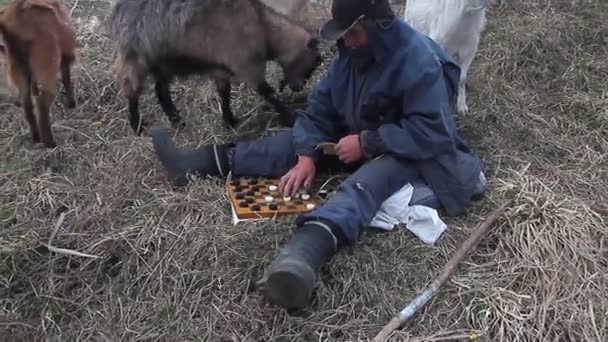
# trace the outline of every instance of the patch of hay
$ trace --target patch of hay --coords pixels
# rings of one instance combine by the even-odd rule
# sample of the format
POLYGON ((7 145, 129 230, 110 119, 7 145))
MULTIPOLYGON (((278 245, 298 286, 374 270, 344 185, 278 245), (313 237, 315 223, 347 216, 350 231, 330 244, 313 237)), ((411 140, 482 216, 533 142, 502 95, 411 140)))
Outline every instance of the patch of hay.
MULTIPOLYGON (((429 283, 476 224, 507 197, 516 196, 514 203, 476 250, 472 252, 434 300, 391 339, 416 341, 465 340, 474 332, 485 341, 604 341, 608 339, 608 260, 606 218, 608 214, 608 176, 606 172, 608 105, 605 89, 608 24, 608 4, 603 1, 510 1, 492 12, 470 75, 470 116, 458 118, 465 136, 485 159, 492 188, 487 198, 471 207, 466 216, 448 219, 449 231, 436 246, 426 246, 405 230, 388 233, 368 232, 356 248, 343 250, 322 272, 322 280, 311 307, 294 314, 263 305, 254 285, 281 245, 291 237, 292 218, 231 226, 230 211, 221 179, 200 179, 185 190, 173 192, 152 152, 148 136, 135 137, 127 123, 126 103, 111 73, 110 43, 97 27, 109 10, 109 1, 78 0, 66 3, 76 19, 81 47, 81 63, 74 72, 78 108, 68 111, 58 103, 53 112, 53 129, 60 147, 51 151, 31 146, 28 127, 19 108, 3 102, 0 120, 0 312, 0 335, 6 340, 122 340, 299 341, 322 340, 357 341, 371 339, 391 317, 429 283), (83 257, 49 251, 46 246, 53 233, 52 246, 94 256, 83 257)), ((244 123, 236 133, 223 126, 217 98, 210 84, 195 79, 174 84, 172 91, 188 127, 174 136, 180 145, 192 146, 235 139, 247 139, 274 131, 276 116, 251 89, 236 85, 233 90, 235 112, 244 123)), ((152 124, 169 125, 149 86, 141 104, 142 116, 152 124)), ((313 8, 310 21, 318 24, 328 17, 326 9, 313 8)))

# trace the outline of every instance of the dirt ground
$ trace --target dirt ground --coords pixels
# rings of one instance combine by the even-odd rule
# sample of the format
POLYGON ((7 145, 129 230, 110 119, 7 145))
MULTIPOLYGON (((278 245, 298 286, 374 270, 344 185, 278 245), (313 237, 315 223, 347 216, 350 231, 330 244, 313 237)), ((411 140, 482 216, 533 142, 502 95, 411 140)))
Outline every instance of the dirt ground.
MULTIPOLYGON (((473 205, 463 217, 445 218, 449 230, 436 246, 427 246, 403 228, 389 233, 367 232, 357 247, 341 251, 324 270, 311 307, 293 314, 264 304, 253 286, 280 246, 291 237, 293 217, 233 226, 222 179, 200 179, 186 189, 173 191, 154 156, 148 136, 135 137, 127 123, 126 103, 110 70, 112 56, 109 40, 95 24, 109 12, 108 0, 66 0, 78 30, 81 63, 74 70, 78 107, 67 111, 58 101, 53 110, 53 128, 59 147, 49 151, 33 145, 21 109, 4 100, 0 105, 0 337, 6 341, 94 341, 193 340, 216 341, 368 341, 432 279, 474 227, 507 198, 513 197, 515 202, 429 305, 392 337, 391 341, 469 341, 472 333, 482 341, 608 341, 608 229, 608 91, 608 1, 510 0, 492 10, 470 76, 468 93, 471 115, 457 117, 464 136, 484 159, 491 189, 486 199, 473 205), (48 241, 55 230, 52 246, 92 255, 83 257, 48 251, 48 241)), ((236 133, 222 124, 218 101, 209 83, 194 79, 173 85, 174 97, 189 127, 174 135, 180 145, 191 146, 270 134, 277 126, 273 111, 245 86, 233 88, 234 110, 244 122, 236 133)), ((142 116, 154 124, 169 126, 149 87, 141 105, 142 116)))

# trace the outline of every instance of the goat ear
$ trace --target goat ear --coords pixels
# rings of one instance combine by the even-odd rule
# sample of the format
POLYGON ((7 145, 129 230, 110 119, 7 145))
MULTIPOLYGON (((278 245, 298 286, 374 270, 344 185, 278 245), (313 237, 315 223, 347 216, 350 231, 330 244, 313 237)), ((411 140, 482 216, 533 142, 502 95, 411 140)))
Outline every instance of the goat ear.
POLYGON ((318 38, 314 37, 310 39, 309 40, 307 43, 307 48, 312 50, 316 50, 319 46, 319 44, 320 42, 318 38))

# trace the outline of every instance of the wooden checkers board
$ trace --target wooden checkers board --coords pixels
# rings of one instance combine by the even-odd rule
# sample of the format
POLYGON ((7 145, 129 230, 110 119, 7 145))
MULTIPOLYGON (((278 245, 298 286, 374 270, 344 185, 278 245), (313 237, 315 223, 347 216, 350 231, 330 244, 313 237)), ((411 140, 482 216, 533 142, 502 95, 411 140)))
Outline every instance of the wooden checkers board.
POLYGON ((306 205, 318 205, 318 201, 311 194, 307 200, 301 199, 301 194, 306 192, 300 191, 296 196, 291 197, 289 201, 285 201, 278 189, 279 179, 253 178, 248 177, 235 180, 228 181, 227 187, 229 198, 234 212, 239 219, 271 218, 276 216, 293 215, 307 212, 315 208, 306 205), (266 201, 268 196, 272 196, 272 200, 266 201))

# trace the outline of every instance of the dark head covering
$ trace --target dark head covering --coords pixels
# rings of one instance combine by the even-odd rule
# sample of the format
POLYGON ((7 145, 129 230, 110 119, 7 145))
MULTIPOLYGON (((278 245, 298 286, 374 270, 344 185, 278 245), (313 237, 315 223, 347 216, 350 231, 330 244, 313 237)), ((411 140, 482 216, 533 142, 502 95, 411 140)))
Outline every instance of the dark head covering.
POLYGON ((327 41, 335 41, 342 37, 345 33, 361 20, 370 19, 374 20, 385 19, 392 19, 396 16, 387 0, 333 0, 331 10, 332 18, 321 27, 320 34, 321 38, 327 41))

